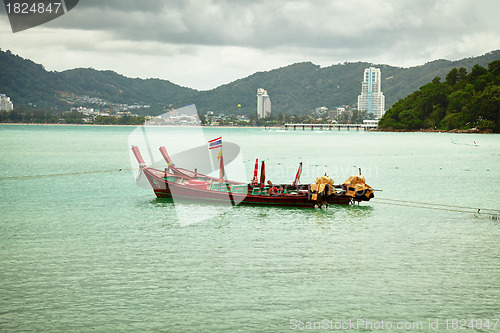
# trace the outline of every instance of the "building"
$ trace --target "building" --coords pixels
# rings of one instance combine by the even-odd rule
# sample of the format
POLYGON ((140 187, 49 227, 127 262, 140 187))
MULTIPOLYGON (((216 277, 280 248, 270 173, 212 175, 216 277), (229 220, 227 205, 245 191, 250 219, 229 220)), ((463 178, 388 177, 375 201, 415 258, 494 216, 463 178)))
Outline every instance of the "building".
POLYGON ((94 110, 93 108, 89 108, 80 106, 81 107, 72 108, 71 111, 76 111, 82 113, 84 115, 85 115, 89 116, 94 114, 94 110))
POLYGON ((341 107, 336 107, 335 110, 329 111, 328 113, 328 117, 333 120, 337 120, 339 118, 344 116, 344 118, 350 119, 352 116, 352 110, 345 108, 349 106, 345 106, 341 107))
POLYGON ((365 69, 363 78, 361 95, 358 96, 358 110, 365 110, 374 115, 376 119, 380 119, 385 112, 385 97, 381 90, 381 71, 377 68, 371 67, 366 69, 365 69))
POLYGON ((363 120, 363 124, 366 125, 370 125, 377 126, 379 121, 380 120, 363 120))
POLYGON ((13 104, 10 100, 10 97, 9 97, 4 94, 0 94, 0 111, 5 111, 9 112, 13 110, 13 104))
POLYGON ((313 114, 313 116, 319 117, 326 113, 328 113, 328 108, 324 106, 323 107, 319 107, 314 109, 313 114))
POLYGON ((271 102, 266 90, 262 89, 264 88, 259 88, 257 91, 257 118, 259 119, 268 117, 271 113, 271 102))

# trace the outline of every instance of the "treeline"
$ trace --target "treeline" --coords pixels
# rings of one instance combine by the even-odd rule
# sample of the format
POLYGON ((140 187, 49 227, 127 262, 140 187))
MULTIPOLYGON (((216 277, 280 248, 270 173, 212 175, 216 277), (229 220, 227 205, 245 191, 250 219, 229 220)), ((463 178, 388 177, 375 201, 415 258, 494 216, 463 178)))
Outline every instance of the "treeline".
POLYGON ((487 69, 476 64, 469 74, 464 67, 452 69, 446 76, 445 81, 442 82, 440 77, 436 77, 429 83, 423 86, 417 91, 395 103, 392 108, 388 110, 379 122, 379 128, 412 130, 429 129, 447 130, 476 128, 483 131, 500 132, 500 60, 495 60, 489 64, 487 69))
POLYGON ((9 112, 4 111, 0 111, 0 123, 30 123, 53 124, 88 124, 111 125, 143 125, 145 121, 144 116, 125 116, 121 117, 109 116, 97 116, 91 121, 85 121, 82 114, 76 111, 70 112, 65 112, 61 114, 50 113, 43 110, 29 110, 15 109, 9 112))

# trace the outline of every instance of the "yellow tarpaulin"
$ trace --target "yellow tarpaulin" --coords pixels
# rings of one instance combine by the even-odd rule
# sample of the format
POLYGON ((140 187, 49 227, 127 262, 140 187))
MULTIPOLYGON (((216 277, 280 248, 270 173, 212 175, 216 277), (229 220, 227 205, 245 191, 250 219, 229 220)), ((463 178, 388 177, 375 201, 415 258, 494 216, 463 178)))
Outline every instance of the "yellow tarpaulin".
POLYGON ((355 192, 360 193, 364 192, 364 195, 368 198, 370 198, 370 196, 373 192, 373 190, 370 186, 365 183, 365 179, 364 176, 358 175, 360 176, 352 176, 347 179, 344 183, 344 185, 346 189, 346 195, 353 197, 357 196, 355 192))
POLYGON ((322 177, 317 177, 316 182, 316 184, 311 184, 310 187, 312 194, 311 199, 314 200, 318 200, 318 195, 322 196, 325 195, 329 195, 335 192, 335 190, 333 186, 334 182, 330 177, 326 176, 320 176, 322 177), (330 185, 328 187, 328 193, 325 193, 326 185, 330 185))

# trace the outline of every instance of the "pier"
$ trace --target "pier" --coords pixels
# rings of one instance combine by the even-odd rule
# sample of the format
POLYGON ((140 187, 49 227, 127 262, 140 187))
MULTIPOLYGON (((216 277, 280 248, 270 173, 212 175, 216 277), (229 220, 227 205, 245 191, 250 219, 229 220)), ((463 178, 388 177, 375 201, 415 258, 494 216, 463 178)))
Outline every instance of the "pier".
POLYGON ((377 124, 373 123, 365 124, 367 123, 361 124, 348 124, 333 123, 329 124, 285 124, 283 129, 288 130, 289 128, 293 128, 293 130, 300 129, 304 130, 307 129, 313 130, 317 129, 322 130, 328 130, 337 129, 340 131, 341 128, 346 128, 347 130, 354 129, 358 130, 362 129, 365 131, 377 128, 377 124))

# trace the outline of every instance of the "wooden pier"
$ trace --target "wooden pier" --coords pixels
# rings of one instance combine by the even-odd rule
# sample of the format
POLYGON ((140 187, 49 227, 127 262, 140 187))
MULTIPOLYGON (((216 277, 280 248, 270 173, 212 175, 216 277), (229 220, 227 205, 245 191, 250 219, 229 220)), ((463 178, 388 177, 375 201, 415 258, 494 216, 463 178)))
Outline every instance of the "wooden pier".
POLYGON ((339 131, 343 128, 348 129, 346 130, 355 129, 358 131, 361 129, 365 131, 377 128, 377 124, 348 124, 332 123, 330 124, 285 124, 284 127, 285 131, 292 127, 293 130, 300 129, 304 130, 307 129, 313 130, 317 129, 322 130, 327 130, 338 129, 339 131))

